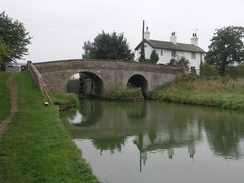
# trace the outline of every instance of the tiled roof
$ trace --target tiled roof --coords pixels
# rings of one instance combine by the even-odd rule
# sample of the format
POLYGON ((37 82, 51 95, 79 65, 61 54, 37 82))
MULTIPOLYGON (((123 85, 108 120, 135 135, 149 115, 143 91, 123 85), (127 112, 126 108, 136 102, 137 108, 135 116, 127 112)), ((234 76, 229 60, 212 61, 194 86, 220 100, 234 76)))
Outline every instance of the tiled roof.
MULTIPOLYGON (((169 50, 184 51, 200 53, 205 53, 205 51, 199 47, 197 46, 195 46, 191 44, 178 43, 174 44, 175 43, 165 41, 151 40, 143 40, 147 43, 152 47, 156 49, 165 49, 169 50)), ((134 49, 137 50, 139 48, 141 43, 134 49)))

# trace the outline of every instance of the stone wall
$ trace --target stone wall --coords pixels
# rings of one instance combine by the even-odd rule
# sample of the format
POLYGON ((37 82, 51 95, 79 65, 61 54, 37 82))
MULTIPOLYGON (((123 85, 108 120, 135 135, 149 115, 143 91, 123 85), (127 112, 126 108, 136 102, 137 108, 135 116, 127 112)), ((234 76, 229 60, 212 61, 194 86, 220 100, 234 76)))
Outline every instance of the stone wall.
POLYGON ((26 63, 28 64, 28 70, 32 76, 35 82, 39 88, 40 91, 43 92, 44 86, 43 80, 42 76, 39 72, 31 62, 26 63))

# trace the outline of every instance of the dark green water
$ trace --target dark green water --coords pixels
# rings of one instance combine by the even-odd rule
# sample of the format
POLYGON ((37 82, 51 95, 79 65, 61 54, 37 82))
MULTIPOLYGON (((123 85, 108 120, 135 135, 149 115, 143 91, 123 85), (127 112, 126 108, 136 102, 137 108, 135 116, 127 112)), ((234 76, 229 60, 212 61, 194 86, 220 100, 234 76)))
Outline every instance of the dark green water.
POLYGON ((79 148, 82 149, 82 155, 90 164, 95 174, 101 182, 106 183, 200 183, 244 183, 244 114, 239 112, 227 111, 222 111, 218 109, 151 101, 141 102, 137 103, 131 102, 114 102, 91 100, 85 100, 81 105, 80 109, 67 111, 61 114, 65 128, 69 131, 71 136, 79 148))

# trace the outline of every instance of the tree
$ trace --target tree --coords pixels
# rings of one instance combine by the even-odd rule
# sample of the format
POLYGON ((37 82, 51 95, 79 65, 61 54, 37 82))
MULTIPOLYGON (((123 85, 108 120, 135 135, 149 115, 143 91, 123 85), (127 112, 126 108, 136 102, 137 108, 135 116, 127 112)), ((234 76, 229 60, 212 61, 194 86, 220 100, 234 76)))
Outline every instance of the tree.
POLYGON ((2 38, 3 43, 7 45, 9 49, 13 51, 13 53, 12 54, 7 56, 3 56, 3 61, 4 63, 12 61, 14 61, 17 59, 21 59, 23 56, 28 54, 28 52, 27 45, 31 43, 30 41, 31 37, 30 37, 28 32, 25 29, 22 23, 17 20, 14 21, 13 19, 8 17, 5 13, 6 12, 2 12, 0 15, 0 35, 2 38))
POLYGON ((189 64, 190 64, 189 60, 188 60, 184 57, 183 56, 179 58, 172 58, 168 64, 166 65, 175 67, 180 68, 185 72, 188 72, 189 70, 189 64))
POLYGON ((225 27, 221 29, 217 29, 216 32, 211 40, 212 42, 209 46, 209 50, 205 58, 207 63, 208 63, 215 66, 218 70, 220 75, 224 76, 225 72, 226 66, 234 64, 236 62, 240 63, 240 62, 244 60, 244 50, 242 38, 244 37, 244 27, 240 27, 230 26, 229 27, 225 27))
POLYGON ((141 49, 140 56, 138 61, 141 62, 145 62, 146 58, 145 60, 145 53, 144 40, 142 40, 140 47, 141 49))
POLYGON ((4 59, 6 58, 9 58, 10 59, 13 54, 13 51, 9 48, 10 47, 3 42, 3 39, 4 38, 0 37, 0 67, 1 69, 4 63, 4 59))
POLYGON ((133 60, 134 56, 134 53, 129 48, 129 46, 126 39, 125 39, 123 34, 118 34, 115 32, 111 34, 105 33, 103 30, 102 33, 97 35, 94 39, 94 43, 89 41, 85 42, 83 47, 82 47, 85 53, 81 56, 85 59, 108 59, 123 60, 128 61, 133 60))
POLYGON ((144 55, 143 57, 141 53, 141 56, 140 56, 138 61, 140 62, 153 64, 157 64, 157 62, 159 59, 159 57, 156 51, 157 50, 153 50, 150 55, 150 58, 148 59, 146 59, 144 55))
POLYGON ((157 62, 159 59, 159 57, 156 51, 157 50, 153 50, 150 56, 150 60, 152 64, 157 64, 157 62))

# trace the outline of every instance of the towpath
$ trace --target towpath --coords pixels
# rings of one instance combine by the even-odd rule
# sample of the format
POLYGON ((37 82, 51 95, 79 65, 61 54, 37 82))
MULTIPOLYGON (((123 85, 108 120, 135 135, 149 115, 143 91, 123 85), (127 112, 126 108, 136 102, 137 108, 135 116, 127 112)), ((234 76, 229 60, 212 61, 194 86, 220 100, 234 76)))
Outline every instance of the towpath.
POLYGON ((9 79, 8 83, 7 83, 10 89, 11 93, 11 114, 3 121, 2 122, 0 125, 0 139, 1 141, 2 137, 4 134, 8 129, 8 125, 12 120, 16 112, 18 112, 18 88, 14 80, 14 78, 13 78, 15 73, 11 73, 10 79, 9 79))

